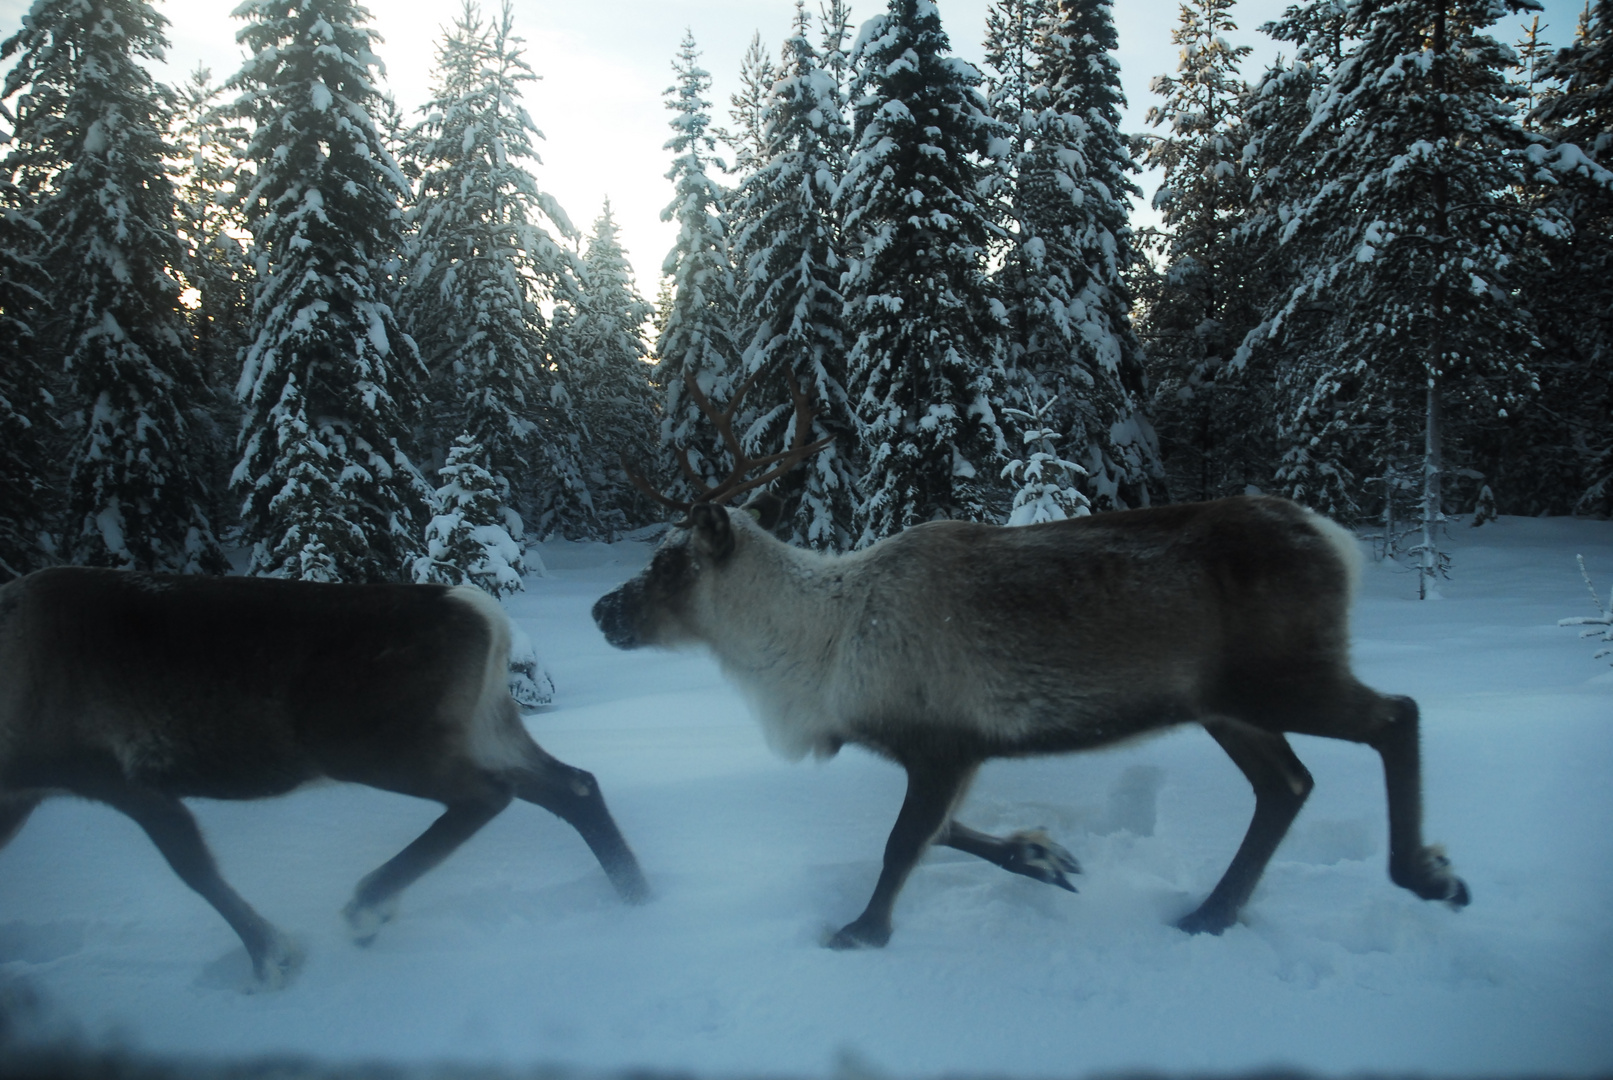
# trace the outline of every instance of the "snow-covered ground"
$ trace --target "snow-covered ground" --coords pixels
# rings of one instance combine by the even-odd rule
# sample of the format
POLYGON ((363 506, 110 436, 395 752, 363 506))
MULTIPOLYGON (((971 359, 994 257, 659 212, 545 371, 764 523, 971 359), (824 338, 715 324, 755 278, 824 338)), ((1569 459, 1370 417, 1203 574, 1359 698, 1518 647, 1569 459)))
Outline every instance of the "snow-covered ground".
POLYGON ((1228 1070, 1282 1064, 1329 1072, 1579 1073, 1613 1068, 1613 671, 1558 618, 1594 613, 1572 557, 1582 551, 1603 594, 1613 582, 1613 523, 1508 518, 1478 530, 1455 528, 1455 571, 1442 600, 1417 603, 1413 576, 1370 564, 1355 624, 1357 668, 1371 685, 1416 696, 1423 709, 1428 837, 1446 844, 1474 899, 1461 913, 1420 901, 1387 882, 1382 778, 1371 750, 1326 740, 1293 739, 1318 786, 1238 925, 1221 937, 1189 937, 1170 926, 1218 880, 1246 826, 1253 796, 1235 767, 1198 728, 1091 755, 988 765, 960 817, 982 829, 1044 825, 1084 863, 1077 896, 1015 876, 954 851, 931 852, 898 902, 896 934, 885 951, 831 953, 819 941, 862 909, 904 787, 898 769, 853 749, 824 764, 791 765, 771 757, 740 700, 701 655, 612 651, 588 618, 592 601, 645 562, 644 545, 545 545, 548 574, 510 605, 556 676, 557 705, 528 723, 551 753, 594 772, 658 893, 647 907, 622 907, 576 834, 537 808, 517 803, 405 896, 402 913, 368 949, 347 942, 337 913, 358 877, 397 851, 436 816, 435 805, 365 789, 327 785, 268 802, 193 804, 229 879, 267 916, 305 943, 308 965, 288 991, 245 995, 246 955, 227 925, 180 883, 132 822, 98 805, 61 798, 45 804, 0 857, 0 983, 25 981, 86 1038, 162 1053, 567 1063, 593 1068, 642 1065, 716 1073, 825 1074, 847 1059, 878 1072, 1068 1075, 1115 1069, 1228 1070))

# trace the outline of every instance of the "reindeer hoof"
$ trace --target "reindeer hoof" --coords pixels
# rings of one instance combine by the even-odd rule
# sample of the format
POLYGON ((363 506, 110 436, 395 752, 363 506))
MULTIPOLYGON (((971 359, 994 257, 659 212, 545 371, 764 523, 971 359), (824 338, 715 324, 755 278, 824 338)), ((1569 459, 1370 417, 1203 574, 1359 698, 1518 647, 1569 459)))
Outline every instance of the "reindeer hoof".
POLYGON ((372 943, 380 928, 395 917, 398 905, 395 896, 376 904, 363 904, 356 898, 343 908, 343 915, 347 924, 350 938, 358 945, 367 946, 372 943))
POLYGON ((869 948, 882 948, 888 943, 892 930, 888 924, 880 925, 859 918, 829 937, 825 942, 826 947, 840 951, 869 948))
POLYGON ((626 904, 637 906, 649 902, 653 897, 649 884, 636 864, 620 868, 607 872, 621 900, 626 904))
POLYGON ((1207 933, 1219 937, 1235 920, 1235 913, 1230 913, 1204 905, 1176 922, 1177 928, 1189 934, 1207 933))
POLYGON ((1452 872, 1450 861, 1440 846, 1432 845, 1420 849, 1409 865, 1391 866, 1390 876, 1394 883, 1408 889, 1423 899, 1444 902, 1454 910, 1467 906, 1471 901, 1471 895, 1464 881, 1452 872))
POLYGON ((1082 873, 1078 862, 1068 850, 1053 841, 1043 829, 1017 831, 1004 840, 1010 847, 1009 858, 1002 864, 1004 869, 1062 888, 1073 893, 1077 891, 1065 875, 1082 873))
POLYGON ((283 989, 288 986, 302 968, 305 957, 304 950, 292 939, 276 931, 267 941, 259 955, 253 957, 255 985, 250 989, 271 991, 283 989))

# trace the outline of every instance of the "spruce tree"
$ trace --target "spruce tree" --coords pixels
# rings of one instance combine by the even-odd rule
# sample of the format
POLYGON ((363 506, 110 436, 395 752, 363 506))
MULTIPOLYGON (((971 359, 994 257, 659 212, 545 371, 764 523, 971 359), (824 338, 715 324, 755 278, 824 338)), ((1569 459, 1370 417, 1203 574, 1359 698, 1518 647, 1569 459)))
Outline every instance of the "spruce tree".
POLYGON ((654 457, 659 443, 655 396, 650 381, 652 371, 644 329, 654 310, 637 291, 631 267, 620 244, 617 227, 608 199, 590 234, 583 258, 583 287, 569 335, 578 362, 572 396, 584 449, 581 459, 598 518, 607 538, 652 522, 657 514, 627 478, 621 460, 641 463, 654 457))
POLYGON ((172 174, 176 185, 178 224, 185 251, 180 274, 191 294, 190 320, 196 352, 210 386, 226 388, 231 406, 235 406, 233 391, 239 372, 240 352, 248 343, 253 263, 239 237, 246 224, 233 195, 243 178, 242 165, 248 133, 222 106, 223 87, 212 82, 210 70, 199 66, 179 89, 179 107, 175 127, 176 166, 172 174))
POLYGON ((73 410, 74 441, 63 542, 68 558, 78 563, 152 570, 221 572, 225 565, 208 516, 209 490, 192 464, 189 448, 206 433, 196 422, 203 384, 191 354, 175 271, 184 255, 175 228, 175 194, 165 167, 173 153, 165 135, 172 110, 172 93, 153 81, 144 64, 164 58, 166 22, 145 0, 39 0, 25 18, 23 29, 0 46, 0 58, 16 57, 0 99, 28 90, 20 103, 6 173, 15 177, 43 234, 39 263, 49 268, 49 316, 35 327, 34 341, 41 363, 69 375, 66 404, 73 410))
POLYGON ((243 91, 234 109, 255 128, 247 153, 256 173, 242 203, 254 239, 258 282, 254 294, 253 335, 237 390, 246 412, 234 482, 244 502, 245 538, 254 545, 251 573, 321 580, 394 581, 406 573, 419 551, 432 493, 406 451, 423 369, 414 342, 400 327, 388 300, 403 244, 400 204, 408 190, 370 115, 380 98, 370 74, 379 67, 367 10, 350 0, 244 0, 235 13, 249 22, 237 37, 253 54, 230 84, 243 91))
POLYGON ((850 74, 850 61, 848 40, 851 36, 851 19, 850 6, 847 0, 822 0, 819 6, 819 33, 818 55, 821 69, 827 73, 835 90, 835 95, 843 110, 850 74))
POLYGON ((0 177, 0 583, 46 565, 55 543, 50 535, 54 514, 50 437, 54 428, 47 374, 36 358, 34 326, 44 314, 44 289, 48 282, 36 258, 43 238, 40 228, 25 212, 15 185, 0 177))
POLYGON ((445 465, 438 471, 444 483, 435 493, 436 512, 425 531, 425 552, 413 563, 413 578, 416 582, 476 586, 498 599, 523 590, 524 564, 519 520, 510 521, 508 485, 482 467, 487 452, 468 435, 460 434, 449 449, 445 465))
POLYGON ((1055 402, 1050 398, 1032 411, 1008 408, 1005 413, 1011 424, 1018 426, 1025 459, 1013 459, 1003 470, 1003 476, 1018 485, 1006 524, 1012 526, 1036 524, 1090 515, 1091 503, 1079 488, 1087 472, 1080 464, 1061 457, 1057 449, 1059 430, 1049 425, 1049 414, 1055 402))
POLYGON ((434 93, 408 152, 421 169, 418 200, 409 215, 416 229, 400 312, 432 376, 431 431, 437 448, 464 434, 486 454, 483 465, 512 500, 505 509, 524 512, 545 533, 557 529, 570 537, 594 533, 592 497, 581 475, 567 395, 568 357, 541 311, 544 301, 575 307, 578 295, 576 258, 555 238, 577 235, 566 214, 538 186, 530 167, 539 164, 533 141, 542 136, 520 102, 521 87, 537 78, 524 58, 509 3, 491 24, 467 1, 439 48, 434 93))
POLYGON ((1145 387, 1142 352, 1130 322, 1131 295, 1123 278, 1136 261, 1126 195, 1140 193, 1132 177, 1137 169, 1118 121, 1124 100, 1113 52, 1118 43, 1107 0, 1056 0, 1023 46, 995 51, 1027 70, 998 84, 1001 119, 1016 129, 1015 152, 1007 181, 1010 239, 999 277, 1009 316, 1007 394, 1019 408, 1035 411, 1058 435, 1062 449, 1085 467, 1082 487, 1101 510, 1146 504, 1161 469, 1152 428, 1142 410, 1145 387))
POLYGON ((987 27, 984 45, 986 66, 985 95, 992 117, 1004 126, 1011 144, 1010 152, 1002 156, 1001 165, 1011 173, 1031 136, 1032 114, 1036 108, 1032 100, 1038 79, 1037 39, 1053 5, 1053 0, 996 0, 987 11, 987 27))
POLYGON ((1314 103, 1310 128, 1326 135, 1314 167, 1322 182, 1287 209, 1294 222, 1286 240, 1309 249, 1307 275, 1293 285, 1273 321, 1312 305, 1323 314, 1292 376, 1297 395, 1283 409, 1305 410, 1338 432, 1329 438, 1355 443, 1357 460, 1382 463, 1394 456, 1420 458, 1420 592, 1430 594, 1443 567, 1438 535, 1449 493, 1443 483, 1449 429, 1454 450, 1482 444, 1522 406, 1534 387, 1530 367, 1538 350, 1529 313, 1520 304, 1516 286, 1532 257, 1522 212, 1512 196, 1526 178, 1513 151, 1527 143, 1509 104, 1514 92, 1504 78, 1510 52, 1483 32, 1500 12, 1490 3, 1459 0, 1398 0, 1352 5, 1343 33, 1349 48, 1314 103))
POLYGON ((754 170, 764 155, 765 143, 763 114, 772 92, 773 84, 780 74, 758 32, 754 34, 741 61, 738 91, 730 95, 730 115, 734 128, 715 131, 717 137, 734 151, 734 170, 743 176, 754 170))
POLYGON ((210 71, 199 66, 179 89, 174 129, 177 226, 184 250, 179 272, 185 295, 193 352, 206 386, 205 403, 209 434, 194 447, 193 467, 207 477, 214 496, 211 506, 215 521, 232 522, 236 516, 235 500, 230 496, 231 444, 241 425, 241 408, 234 391, 240 370, 240 357, 249 340, 253 270, 250 256, 240 238, 246 224, 233 198, 240 178, 247 131, 221 108, 222 87, 212 82, 210 71))
POLYGON ((1314 0, 1289 8, 1284 17, 1261 27, 1265 34, 1296 47, 1291 61, 1279 57, 1249 94, 1245 118, 1249 136, 1243 160, 1250 186, 1248 211, 1231 237, 1258 294, 1266 298, 1260 322, 1249 330, 1233 362, 1248 383, 1267 388, 1272 397, 1276 485, 1283 494, 1334 518, 1353 521, 1363 512, 1363 481, 1372 480, 1386 497, 1384 536, 1393 536, 1403 477, 1399 463, 1385 459, 1375 478, 1362 474, 1330 400, 1310 398, 1308 352, 1326 348, 1327 304, 1306 304, 1285 310, 1293 285, 1315 273, 1315 253, 1310 245, 1288 242, 1299 223, 1293 207, 1305 204, 1331 180, 1317 165, 1333 128, 1313 124, 1313 108, 1343 57, 1346 6, 1341 0, 1314 0))
MULTIPOLYGON (((851 14, 848 0, 822 0, 819 6, 819 39, 817 47, 818 66, 828 78, 829 84, 825 89, 825 98, 834 102, 837 115, 846 120, 849 114, 848 95, 850 75, 851 14)), ((837 158, 843 161, 849 157, 852 132, 849 122, 842 122, 829 145, 837 158)))
POLYGON ((844 268, 833 198, 846 164, 841 152, 847 141, 832 79, 818 64, 803 6, 798 1, 794 31, 784 45, 782 69, 761 117, 766 140, 756 165, 738 195, 738 217, 748 223, 736 241, 742 257, 741 307, 756 325, 744 355, 746 372, 763 372, 749 400, 761 410, 744 434, 746 452, 758 457, 786 450, 794 437, 794 412, 787 380, 808 394, 816 413, 808 442, 832 436, 836 443, 775 483, 775 489, 793 508, 788 529, 794 541, 823 550, 840 550, 850 545, 857 467, 855 422, 845 388, 846 370, 840 280, 844 268))
POLYGON ((991 215, 981 189, 987 163, 1001 148, 1001 128, 988 115, 974 67, 951 55, 938 10, 930 0, 891 0, 886 13, 865 23, 853 52, 854 151, 837 197, 847 234, 848 270, 843 280, 849 338, 848 383, 868 457, 857 510, 858 544, 865 545, 920 522, 944 518, 979 520, 999 514, 1008 500, 998 478, 1006 447, 992 403, 999 375, 1003 310, 985 274, 991 215))
POLYGON ((1147 113, 1150 125, 1166 125, 1168 134, 1150 138, 1143 161, 1165 173, 1153 200, 1167 231, 1161 275, 1144 277, 1142 334, 1147 349, 1160 441, 1173 499, 1202 499, 1239 492, 1269 479, 1269 449, 1264 445, 1265 411, 1252 386, 1238 380, 1233 361, 1245 335, 1258 319, 1238 250, 1229 240, 1247 206, 1248 184, 1239 162, 1246 137, 1241 105, 1246 89, 1237 67, 1250 48, 1227 44, 1226 35, 1237 27, 1229 14, 1234 0, 1186 0, 1172 38, 1181 48, 1177 72, 1154 79, 1151 90, 1165 99, 1147 113))
MULTIPOLYGON (((716 433, 685 388, 685 377, 693 378, 701 391, 719 409, 727 402, 737 380, 741 347, 736 338, 736 300, 728 217, 728 192, 707 170, 725 168, 715 155, 716 137, 710 130, 709 74, 699 66, 699 51, 690 33, 683 40, 673 66, 678 81, 665 92, 674 136, 665 145, 675 156, 667 176, 675 185, 675 197, 660 216, 679 225, 679 237, 661 265, 671 302, 660 310, 664 322, 656 346, 655 382, 662 392, 662 442, 670 454, 685 454, 689 468, 710 487, 727 475, 733 464, 716 433)), ((695 493, 693 483, 680 475, 670 489, 685 496, 695 493)))
POLYGON ((1538 368, 1542 384, 1539 407, 1528 411, 1517 440, 1530 465, 1501 496, 1508 509, 1525 513, 1569 511, 1613 516, 1613 0, 1598 0, 1593 8, 1588 1, 1572 44, 1542 61, 1539 72, 1550 88, 1531 117, 1552 145, 1534 150, 1540 209, 1558 226, 1546 238, 1547 269, 1529 285, 1544 348, 1538 368))

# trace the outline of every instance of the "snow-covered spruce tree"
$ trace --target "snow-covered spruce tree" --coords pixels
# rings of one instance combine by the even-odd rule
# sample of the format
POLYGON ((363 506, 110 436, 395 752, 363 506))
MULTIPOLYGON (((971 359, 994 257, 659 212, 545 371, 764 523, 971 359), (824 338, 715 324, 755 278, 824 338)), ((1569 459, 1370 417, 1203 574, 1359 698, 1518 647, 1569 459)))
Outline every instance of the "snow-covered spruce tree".
POLYGON ((836 99, 844 108, 850 75, 851 8, 847 0, 822 0, 819 6, 819 26, 820 34, 817 52, 820 68, 827 73, 835 89, 836 99))
MULTIPOLYGON (((1295 378, 1311 392, 1298 406, 1333 415, 1361 441, 1379 448, 1384 431, 1417 432, 1421 450, 1420 592, 1430 594, 1443 567, 1437 538, 1443 517, 1446 430, 1470 443, 1517 410, 1534 387, 1528 366, 1538 350, 1529 313, 1520 306, 1515 285, 1531 259, 1524 216, 1512 195, 1526 179, 1514 150, 1527 142, 1512 110, 1505 74, 1511 52, 1482 31, 1504 10, 1489 0, 1363 0, 1351 7, 1343 35, 1351 44, 1315 104, 1311 127, 1328 135, 1314 167, 1318 176, 1330 178, 1289 210, 1296 222, 1285 240, 1308 248, 1310 271, 1291 290, 1275 321, 1310 304, 1322 312, 1295 378)), ((1403 444, 1375 451, 1404 454, 1417 448, 1403 444)))
POLYGON ((1533 117, 1552 145, 1533 152, 1542 189, 1536 204, 1556 227, 1546 238, 1547 267, 1527 288, 1545 348, 1537 365, 1541 382, 1540 407, 1524 411, 1514 443, 1524 459, 1513 484, 1503 485, 1502 504, 1518 513, 1577 512, 1613 516, 1613 170, 1613 0, 1597 0, 1594 9, 1588 3, 1572 44, 1539 65, 1551 89, 1536 109, 1533 117))
POLYGON ((536 78, 525 60, 509 3, 491 23, 468 1, 438 47, 434 92, 408 151, 422 170, 411 218, 416 228, 399 311, 431 374, 430 428, 437 454, 462 433, 484 449, 489 472, 542 534, 557 530, 570 537, 597 534, 592 497, 582 477, 566 385, 570 371, 550 363, 557 348, 540 305, 546 300, 574 307, 578 296, 576 259, 555 237, 575 238, 574 226, 552 198, 540 190, 530 168, 538 163, 534 140, 542 136, 520 102, 521 86, 536 78))
POLYGON ((425 532, 426 550, 413 564, 413 579, 417 582, 476 586, 498 598, 522 591, 524 570, 520 520, 511 521, 508 486, 482 466, 487 453, 470 435, 460 434, 449 448, 446 463, 438 472, 444 484, 435 491, 436 511, 425 532))
POLYGON ((738 91, 730 95, 730 115, 734 128, 715 130, 716 137, 731 148, 734 154, 734 169, 743 176, 754 170, 764 154, 763 113, 779 72, 757 31, 753 36, 741 61, 738 91))
POLYGON ((143 63, 163 59, 166 21, 145 0, 38 0, 24 20, 23 29, 0 46, 0 57, 16 58, 0 97, 7 100, 21 92, 7 170, 34 204, 30 213, 44 233, 39 262, 49 268, 48 317, 35 326, 34 345, 41 364, 69 375, 66 405, 73 411, 74 435, 63 546, 70 561, 94 565, 193 572, 221 572, 225 567, 207 511, 210 496, 205 480, 192 466, 190 447, 206 433, 195 421, 204 385, 192 356, 175 273, 183 253, 175 228, 175 195, 166 171, 171 91, 155 83, 143 63))
POLYGON ((855 421, 845 389, 846 372, 840 279, 844 268, 833 196, 844 171, 845 127, 832 78, 818 64, 803 6, 798 1, 794 31, 783 48, 782 69, 763 112, 764 147, 758 161, 737 196, 738 218, 747 223, 736 239, 742 265, 740 305, 756 326, 743 358, 746 372, 764 372, 749 399, 755 418, 742 436, 746 452, 757 458, 786 449, 794 436, 794 409, 786 379, 808 394, 815 412, 810 442, 832 435, 833 445, 774 483, 774 490, 794 506, 789 528, 793 541, 822 550, 841 550, 851 545, 857 442, 855 421))
POLYGON ((760 208, 753 192, 747 193, 744 189, 765 155, 764 114, 778 71, 758 32, 753 35, 740 64, 739 90, 729 96, 729 114, 733 127, 713 129, 716 137, 733 151, 733 166, 729 171, 738 178, 728 191, 725 227, 730 240, 730 260, 735 272, 734 292, 735 304, 731 331, 735 345, 742 350, 755 335, 757 328, 755 315, 738 299, 744 288, 743 275, 744 255, 740 242, 760 208))
POLYGON ((1330 138, 1331 126, 1313 126, 1313 109, 1343 55, 1347 0, 1316 0, 1289 8, 1284 17, 1260 28, 1269 36, 1296 47, 1291 60, 1278 57, 1247 96, 1244 125, 1249 135, 1242 161, 1250 185, 1248 210, 1232 237, 1256 294, 1265 298, 1261 321, 1248 332, 1231 365, 1248 385, 1267 387, 1272 395, 1276 487, 1281 493, 1332 517, 1348 521, 1358 518, 1367 504, 1363 484, 1370 479, 1379 495, 1387 495, 1385 536, 1393 536, 1401 489, 1401 463, 1385 458, 1370 478, 1361 473, 1347 411, 1326 397, 1315 398, 1307 353, 1327 349, 1327 304, 1308 304, 1284 310, 1295 283, 1314 275, 1313 252, 1307 244, 1287 242, 1299 224, 1293 207, 1307 204, 1332 178, 1318 170, 1317 161, 1330 138))
POLYGON ((382 92, 373 112, 375 123, 388 152, 392 154, 400 172, 412 186, 419 181, 421 174, 421 165, 411 154, 415 148, 414 133, 402 109, 391 92, 382 92))
MULTIPOLYGON (((852 42, 850 4, 845 0, 821 0, 819 7, 819 37, 816 54, 819 68, 828 76, 833 101, 838 115, 844 120, 849 116, 848 96, 851 73, 849 48, 852 42)), ((849 122, 844 122, 830 135, 829 148, 837 158, 843 161, 849 158, 852 130, 849 122)))
POLYGON ((1029 411, 1012 408, 1004 410, 1011 424, 1018 427, 1025 457, 1012 460, 1003 468, 1003 476, 1017 485, 1012 508, 1006 523, 1011 526, 1034 524, 1090 515, 1091 503, 1079 488, 1087 471, 1078 463, 1061 458, 1057 450, 1059 431, 1050 425, 1053 400, 1048 399, 1029 411))
MULTIPOLYGON (((691 468, 710 486, 728 474, 733 464, 714 429, 685 389, 685 376, 693 377, 700 389, 719 409, 726 404, 738 378, 741 346, 736 336, 736 295, 728 220, 728 192, 707 170, 725 168, 715 155, 716 139, 710 128, 709 74, 699 66, 699 51, 688 33, 673 64, 678 81, 665 92, 674 136, 665 145, 675 156, 667 176, 675 185, 675 197, 660 216, 679 225, 678 239, 661 266, 670 286, 670 304, 659 311, 664 322, 656 346, 655 382, 662 392, 662 442, 668 454, 684 453, 691 468)), ((675 497, 688 497, 694 489, 681 474, 670 482, 675 497)))
POLYGON ((985 43, 985 95, 991 115, 1003 125, 1012 150, 1000 163, 1005 170, 1012 171, 1030 136, 1033 89, 1038 80, 1036 42, 1041 25, 1051 9, 1053 0, 997 0, 988 8, 985 43))
MULTIPOLYGON (((481 466, 486 452, 467 435, 460 435, 448 451, 446 464, 439 472, 444 483, 435 493, 436 513, 426 529, 426 552, 415 560, 411 571, 415 582, 474 586, 500 599, 523 590, 526 570, 520 536, 520 523, 508 506, 510 500, 506 486, 481 466)), ((529 637, 513 623, 508 683, 512 696, 524 709, 550 704, 554 691, 553 681, 542 665, 529 637)))
POLYGON ((34 324, 42 315, 46 278, 36 258, 43 237, 38 225, 25 214, 16 187, 0 176, 0 583, 46 565, 55 545, 50 535, 55 508, 52 462, 49 437, 55 427, 47 376, 35 355, 34 324))
POLYGON ((853 49, 854 151, 836 200, 844 215, 848 269, 843 281, 849 338, 848 383, 867 456, 857 512, 858 545, 871 543, 919 522, 947 518, 980 520, 1000 515, 1008 500, 998 475, 1007 449, 991 403, 999 374, 1003 311, 986 275, 986 257, 991 225, 981 188, 988 161, 1005 150, 1000 126, 991 120, 977 88, 982 78, 973 66, 953 55, 932 0, 891 0, 887 12, 866 22, 853 49))
MULTIPOLYGON (((1084 465, 1082 488, 1100 510, 1146 504, 1161 471, 1153 430, 1142 410, 1145 384, 1142 353, 1130 321, 1131 296, 1123 278, 1135 261, 1126 195, 1140 193, 1131 175, 1137 170, 1118 120, 1124 100, 1113 52, 1118 43, 1108 0, 1054 0, 1029 41, 1030 64, 1023 99, 999 117, 1016 130, 1016 151, 1008 180, 1009 242, 998 278, 1009 319, 1007 366, 1011 379, 1004 395, 1024 409, 1048 408, 1041 421, 1058 432, 1062 450, 1084 465)), ((1002 80, 998 102, 1011 105, 1005 92, 1019 80, 1002 80)))
POLYGON ((1186 0, 1172 37, 1181 49, 1177 73, 1156 78, 1151 89, 1165 100, 1147 113, 1150 124, 1167 126, 1167 135, 1150 137, 1144 156, 1145 164, 1164 169, 1164 178, 1152 201, 1167 228, 1162 273, 1143 277, 1140 333, 1146 348, 1153 391, 1154 414, 1172 498, 1200 499, 1242 492, 1249 484, 1266 484, 1271 473, 1266 410, 1257 386, 1239 379, 1230 365, 1240 344, 1257 319, 1239 250, 1228 241, 1246 209, 1249 185, 1239 165, 1246 136, 1241 109, 1246 88, 1237 66, 1250 49, 1230 46, 1225 35, 1236 27, 1230 15, 1233 0, 1186 0))
POLYGON ((583 257, 583 286, 568 334, 576 365, 572 382, 572 405, 583 439, 581 460, 597 517, 608 537, 656 521, 659 512, 632 486, 621 460, 641 463, 654 458, 660 441, 645 329, 654 309, 638 292, 631 267, 620 244, 617 226, 608 199, 590 234, 583 257))
POLYGON ((210 425, 209 436, 193 448, 193 467, 207 477, 214 497, 210 506, 215 522, 233 522, 237 508, 229 490, 229 475, 234 463, 231 442, 241 426, 241 408, 234 392, 243 350, 249 342, 253 266, 241 239, 245 224, 233 197, 241 176, 243 152, 248 136, 245 128, 221 109, 222 87, 212 82, 210 71, 199 66, 179 89, 174 132, 177 227, 184 250, 178 273, 187 293, 185 298, 194 354, 206 385, 206 417, 210 425))
POLYGON ((407 189, 367 110, 379 97, 370 75, 379 65, 366 9, 348 0, 245 0, 234 13, 249 22, 237 37, 253 54, 230 82, 242 92, 233 110, 255 126, 247 154, 257 173, 241 200, 255 243, 254 332, 237 389, 246 413, 233 482, 242 497, 246 539, 254 545, 250 573, 322 580, 379 581, 400 579, 418 556, 432 492, 404 449, 419 402, 420 358, 387 302, 402 245, 401 201, 407 189))
POLYGON ((180 268, 183 284, 193 291, 190 319, 196 353, 211 386, 224 388, 233 408, 241 351, 248 343, 253 269, 250 256, 239 238, 246 224, 232 196, 242 180, 242 163, 249 132, 220 106, 224 88, 212 82, 210 70, 199 66, 179 89, 174 142, 178 157, 172 174, 176 187, 178 222, 185 253, 180 268))

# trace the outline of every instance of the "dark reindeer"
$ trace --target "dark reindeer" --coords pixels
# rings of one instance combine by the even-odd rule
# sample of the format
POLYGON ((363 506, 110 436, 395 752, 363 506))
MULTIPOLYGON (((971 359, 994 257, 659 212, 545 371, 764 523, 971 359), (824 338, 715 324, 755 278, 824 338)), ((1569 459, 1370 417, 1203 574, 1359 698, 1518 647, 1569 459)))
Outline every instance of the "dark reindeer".
POLYGON ((122 810, 143 828, 181 879, 214 906, 243 940, 259 984, 276 988, 291 979, 301 951, 224 882, 182 797, 252 799, 280 795, 318 777, 348 781, 441 802, 446 810, 421 836, 360 882, 344 914, 355 940, 366 943, 393 914, 398 895, 518 797, 550 810, 578 829, 625 900, 643 900, 647 886, 591 775, 548 756, 526 733, 506 684, 510 629, 500 606, 476 588, 415 585, 339 585, 264 579, 182 577, 68 566, 40 571, 0 587, 0 846, 4 846, 46 795, 69 792, 122 810))
MULTIPOLYGON (((1463 907, 1470 894, 1439 849, 1422 843, 1418 710, 1411 698, 1381 695, 1355 679, 1348 658, 1348 613, 1359 561, 1354 539, 1337 525, 1283 499, 1256 497, 1110 513, 1014 529, 967 522, 924 523, 848 556, 829 557, 783 544, 752 514, 715 504, 755 485, 731 480, 687 503, 655 496, 688 516, 669 533, 644 572, 597 602, 593 616, 610 643, 620 648, 705 644, 754 705, 770 743, 786 757, 831 756, 847 743, 864 746, 907 770, 908 792, 885 849, 882 871, 865 911, 827 940, 834 949, 885 945, 895 898, 920 856, 932 842, 954 847, 1035 879, 1066 887, 1075 859, 1038 831, 993 838, 951 818, 980 764, 989 759, 1087 750, 1191 721, 1203 725, 1249 779, 1257 798, 1253 820, 1226 873, 1205 901, 1177 923, 1184 931, 1222 933, 1236 918, 1314 784, 1284 736, 1290 732, 1362 742, 1380 753, 1387 781, 1390 879, 1421 897, 1463 907)), ((744 471, 730 418, 708 409, 744 471)), ((803 455, 807 415, 797 399, 795 461, 803 455)))

